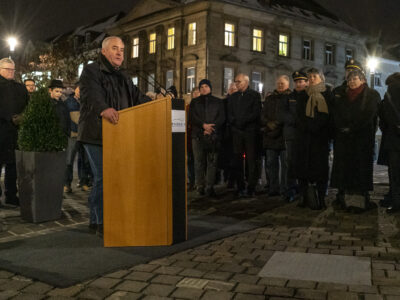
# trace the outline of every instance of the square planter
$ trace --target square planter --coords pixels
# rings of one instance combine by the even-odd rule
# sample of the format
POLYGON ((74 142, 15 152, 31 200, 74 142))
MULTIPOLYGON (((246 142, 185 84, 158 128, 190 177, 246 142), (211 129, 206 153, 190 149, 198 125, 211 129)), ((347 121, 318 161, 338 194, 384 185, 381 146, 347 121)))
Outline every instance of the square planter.
POLYGON ((27 221, 36 223, 60 219, 61 213, 63 194, 63 189, 66 165, 66 152, 27 152, 16 150, 16 161, 18 178, 19 196, 20 202, 21 218, 27 221))

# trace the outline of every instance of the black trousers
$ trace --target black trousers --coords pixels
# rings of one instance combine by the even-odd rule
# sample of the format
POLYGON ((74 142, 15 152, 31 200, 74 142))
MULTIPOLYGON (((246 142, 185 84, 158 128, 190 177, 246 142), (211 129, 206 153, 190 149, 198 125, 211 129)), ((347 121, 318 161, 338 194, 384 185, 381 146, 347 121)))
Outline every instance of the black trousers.
POLYGON ((257 184, 258 176, 257 162, 258 152, 259 154, 257 140, 258 135, 256 130, 252 131, 242 131, 234 130, 232 132, 233 154, 233 172, 237 187, 239 191, 244 190, 245 186, 244 178, 243 159, 243 154, 247 155, 246 156, 246 160, 248 168, 248 190, 253 192, 257 184))
POLYGON ((390 181, 389 179, 390 184, 390 188, 393 206, 393 207, 400 208, 400 151, 389 151, 388 154, 388 162, 390 171, 389 173, 390 181))
POLYGON ((12 163, 0 164, 0 168, 5 167, 5 174, 4 178, 5 192, 6 202, 12 204, 16 202, 17 187, 16 183, 17 179, 16 162, 12 163))

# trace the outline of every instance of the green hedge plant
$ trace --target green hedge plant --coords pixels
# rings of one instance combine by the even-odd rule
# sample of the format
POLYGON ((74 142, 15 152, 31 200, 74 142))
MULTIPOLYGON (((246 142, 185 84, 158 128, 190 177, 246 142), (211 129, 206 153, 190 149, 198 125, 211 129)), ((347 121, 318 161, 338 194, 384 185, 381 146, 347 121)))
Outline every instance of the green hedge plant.
POLYGON ((38 152, 53 152, 62 151, 66 148, 68 140, 66 135, 62 132, 57 115, 56 114, 54 105, 52 102, 47 89, 43 88, 32 94, 31 99, 26 109, 19 129, 18 142, 19 150, 23 151, 38 152))

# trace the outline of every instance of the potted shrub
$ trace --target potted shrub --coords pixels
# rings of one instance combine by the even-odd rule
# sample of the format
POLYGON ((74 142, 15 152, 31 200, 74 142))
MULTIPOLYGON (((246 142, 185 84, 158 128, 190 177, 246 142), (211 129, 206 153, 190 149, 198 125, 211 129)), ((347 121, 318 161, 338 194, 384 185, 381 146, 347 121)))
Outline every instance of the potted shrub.
POLYGON ((61 130, 54 106, 46 89, 41 89, 33 94, 31 99, 26 109, 19 129, 18 144, 19 150, 16 150, 16 158, 21 215, 24 220, 35 223, 59 219, 61 216, 61 211, 63 195, 63 188, 66 164, 66 156, 65 149, 67 145, 67 137, 61 130))

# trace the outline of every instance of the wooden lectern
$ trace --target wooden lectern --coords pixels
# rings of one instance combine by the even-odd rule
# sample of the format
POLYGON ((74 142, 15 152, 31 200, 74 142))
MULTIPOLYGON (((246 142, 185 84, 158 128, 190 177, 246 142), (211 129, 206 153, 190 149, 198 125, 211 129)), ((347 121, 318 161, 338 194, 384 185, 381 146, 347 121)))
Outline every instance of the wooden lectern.
POLYGON ((119 111, 119 121, 117 125, 113 125, 107 121, 103 120, 103 176, 104 236, 104 247, 170 245, 187 239, 187 206, 186 183, 186 154, 185 105, 183 100, 164 98, 119 111))

